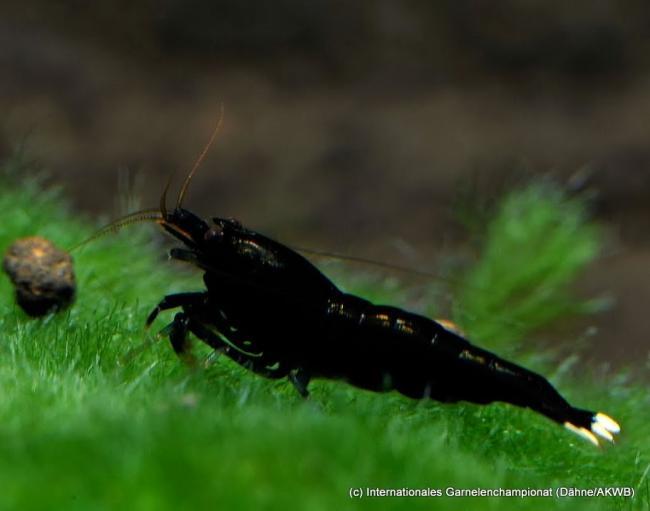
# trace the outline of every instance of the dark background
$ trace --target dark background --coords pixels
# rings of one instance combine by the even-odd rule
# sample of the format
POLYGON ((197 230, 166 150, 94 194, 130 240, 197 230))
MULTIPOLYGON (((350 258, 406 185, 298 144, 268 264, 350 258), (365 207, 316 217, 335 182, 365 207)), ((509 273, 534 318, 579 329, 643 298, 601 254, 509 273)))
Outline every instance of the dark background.
POLYGON ((239 1, 189 0, 103 1, 0 0, 0 155, 6 156, 26 140, 27 150, 69 194, 79 211, 113 216, 136 204, 124 200, 125 195, 142 197, 141 206, 155 206, 168 174, 176 169, 179 180, 196 158, 217 120, 221 103, 225 104, 225 124, 217 142, 191 188, 187 205, 203 215, 233 216, 286 242, 433 269, 439 256, 461 250, 471 235, 458 220, 461 212, 478 217, 491 198, 540 174, 572 187, 590 190, 594 195, 594 215, 609 228, 604 259, 582 280, 586 292, 613 294, 618 304, 598 319, 594 354, 601 360, 637 361, 647 359, 650 244, 650 146, 647 141, 650 112, 650 7, 645 0, 587 2, 446 0, 438 1, 245 0, 239 1))

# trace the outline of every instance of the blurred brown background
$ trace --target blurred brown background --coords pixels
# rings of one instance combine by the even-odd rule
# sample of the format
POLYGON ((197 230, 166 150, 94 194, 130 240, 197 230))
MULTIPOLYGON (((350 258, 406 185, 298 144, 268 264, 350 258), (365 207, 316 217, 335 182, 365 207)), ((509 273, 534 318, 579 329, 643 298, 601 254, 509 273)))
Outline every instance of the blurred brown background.
POLYGON ((458 221, 458 210, 479 209, 493 196, 538 174, 597 191, 595 213, 611 232, 606 257, 583 281, 587 292, 614 294, 618 305, 599 319, 594 352, 600 359, 646 360, 648 350, 650 279, 647 269, 650 262, 650 149, 647 126, 650 115, 650 8, 646 0, 588 2, 447 0, 435 1, 250 0, 32 1, 0 0, 0 156, 6 156, 26 138, 29 156, 38 160, 66 190, 81 211, 116 215, 119 175, 144 206, 154 206, 170 171, 186 172, 200 151, 225 104, 225 128, 189 193, 188 206, 203 215, 235 216, 248 225, 291 243, 432 269, 438 255, 455 250, 468 236, 458 221))

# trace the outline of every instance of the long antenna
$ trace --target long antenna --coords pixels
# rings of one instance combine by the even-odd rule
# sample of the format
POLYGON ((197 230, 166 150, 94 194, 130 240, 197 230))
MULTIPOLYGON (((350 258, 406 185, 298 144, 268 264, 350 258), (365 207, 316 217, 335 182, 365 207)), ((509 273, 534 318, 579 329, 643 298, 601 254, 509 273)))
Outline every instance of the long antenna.
POLYGON ((222 102, 220 109, 220 116, 217 124, 208 142, 194 164, 194 165, 186 178, 180 190, 176 206, 176 208, 181 208, 188 187, 195 173, 203 161, 222 126, 224 117, 224 106, 222 102))
POLYGON ((168 215, 167 216, 166 200, 169 189, 173 179, 174 173, 172 172, 169 176, 167 183, 165 187, 161 196, 160 201, 159 210, 163 218, 166 219, 168 215))
POLYGON ((156 222, 158 223, 164 219, 160 211, 156 209, 147 209, 132 213, 116 220, 101 228, 89 237, 81 242, 73 246, 69 251, 73 251, 96 239, 111 233, 115 233, 125 226, 146 221, 156 222))
POLYGON ((408 267, 361 257, 347 255, 331 252, 314 250, 306 248, 292 246, 293 249, 304 254, 331 259, 346 261, 383 268, 389 270, 425 277, 431 279, 441 279, 448 280, 448 278, 435 273, 422 270, 419 270, 408 267))

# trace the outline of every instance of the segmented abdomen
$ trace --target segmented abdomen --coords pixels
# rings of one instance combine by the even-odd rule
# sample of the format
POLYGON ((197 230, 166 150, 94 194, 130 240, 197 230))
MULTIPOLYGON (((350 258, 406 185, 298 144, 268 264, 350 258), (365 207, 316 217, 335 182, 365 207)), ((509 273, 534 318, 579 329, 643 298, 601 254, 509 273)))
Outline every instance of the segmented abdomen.
POLYGON ((326 311, 319 336, 323 341, 310 344, 312 350, 308 362, 319 376, 344 379, 357 386, 371 390, 380 391, 395 389, 411 397, 422 397, 428 395, 445 401, 446 392, 439 395, 434 393, 433 387, 442 388, 439 379, 447 379, 451 364, 459 360, 459 355, 471 346, 469 342, 428 318, 393 307, 373 304, 368 301, 352 295, 341 294, 332 297, 327 301, 326 311))

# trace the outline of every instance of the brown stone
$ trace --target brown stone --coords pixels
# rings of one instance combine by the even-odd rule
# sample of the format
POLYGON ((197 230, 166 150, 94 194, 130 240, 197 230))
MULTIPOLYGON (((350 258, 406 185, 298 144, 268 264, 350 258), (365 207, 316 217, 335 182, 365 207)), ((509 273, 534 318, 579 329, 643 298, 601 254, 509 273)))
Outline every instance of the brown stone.
POLYGON ((40 316, 63 308, 69 305, 74 299, 76 286, 72 258, 68 253, 59 249, 46 239, 39 237, 27 237, 19 240, 9 247, 3 261, 3 268, 10 278, 16 289, 16 300, 26 313, 32 316, 40 316))

